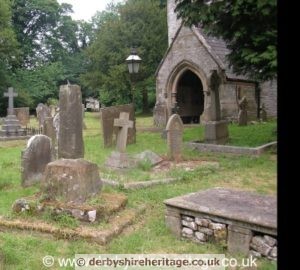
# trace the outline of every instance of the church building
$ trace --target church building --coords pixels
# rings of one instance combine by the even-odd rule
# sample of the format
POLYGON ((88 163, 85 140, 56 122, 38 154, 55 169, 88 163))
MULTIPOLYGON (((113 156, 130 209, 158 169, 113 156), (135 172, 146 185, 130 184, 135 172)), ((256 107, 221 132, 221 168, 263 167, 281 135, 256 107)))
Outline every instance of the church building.
POLYGON ((234 74, 230 68, 226 60, 226 56, 229 52, 224 41, 220 39, 204 34, 201 28, 184 26, 177 16, 174 10, 176 6, 175 0, 168 0, 167 4, 168 20, 168 38, 169 46, 156 72, 156 104, 154 110, 154 121, 157 126, 165 126, 169 117, 172 113, 176 112, 181 116, 183 123, 187 124, 194 123, 204 123, 210 120, 211 88, 209 79, 213 71, 217 71, 221 76, 221 83, 219 89, 219 95, 221 106, 221 114, 223 119, 234 120, 238 117, 239 101, 245 96, 247 100, 247 104, 248 117, 253 120, 259 118, 259 108, 263 105, 267 113, 268 117, 277 117, 277 81, 269 81, 261 84, 245 76, 234 74))

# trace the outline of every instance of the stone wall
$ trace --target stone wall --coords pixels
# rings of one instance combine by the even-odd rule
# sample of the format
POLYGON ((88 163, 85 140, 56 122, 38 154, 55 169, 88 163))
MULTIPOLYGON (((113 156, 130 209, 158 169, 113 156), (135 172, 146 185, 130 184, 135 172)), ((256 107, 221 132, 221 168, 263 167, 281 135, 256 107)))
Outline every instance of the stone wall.
POLYGON ((277 239, 268 235, 255 235, 254 237, 253 235, 250 245, 250 254, 255 257, 266 257, 271 260, 277 260, 277 239))
MULTIPOLYGON (((228 225, 223 223, 216 222, 211 219, 198 217, 193 216, 181 215, 181 237, 189 239, 197 243, 201 244, 209 242, 216 242, 226 246, 228 239, 228 225)), ((267 258, 271 260, 277 260, 277 239, 271 236, 257 233, 254 231, 251 235, 250 244, 247 248, 249 251, 249 255, 256 257, 263 257, 267 258)))
POLYGON ((277 80, 271 80, 273 81, 268 81, 263 83, 260 85, 261 91, 261 104, 265 103, 265 108, 267 112, 267 116, 270 117, 277 117, 277 80))
POLYGON ((199 243, 203 243, 213 241, 226 243, 227 235, 227 225, 225 224, 213 222, 212 220, 208 219, 194 217, 190 216, 182 215, 182 221, 181 219, 182 227, 182 237, 188 238, 194 241, 199 243))
POLYGON ((238 111, 237 98, 241 99, 244 95, 247 99, 248 104, 247 107, 248 120, 257 120, 257 108, 258 108, 255 95, 255 84, 240 84, 232 82, 229 82, 225 84, 224 88, 221 88, 220 93, 221 112, 224 119, 232 120, 236 120, 238 115, 238 111))

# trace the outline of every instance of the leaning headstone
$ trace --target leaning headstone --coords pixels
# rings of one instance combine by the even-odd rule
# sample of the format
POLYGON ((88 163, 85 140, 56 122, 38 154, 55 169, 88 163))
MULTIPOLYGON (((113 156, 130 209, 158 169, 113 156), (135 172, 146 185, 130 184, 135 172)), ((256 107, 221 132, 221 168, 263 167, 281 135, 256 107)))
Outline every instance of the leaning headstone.
POLYGON ((22 169, 21 177, 22 179, 22 186, 26 187, 34 184, 37 182, 41 181, 44 172, 47 164, 52 161, 52 148, 51 139, 44 135, 35 135, 29 139, 26 149, 22 151, 21 165, 22 169))
POLYGON ((29 107, 20 107, 18 108, 14 108, 14 113, 19 121, 22 127, 23 126, 27 126, 29 124, 30 120, 30 118, 29 107))
POLYGON ((99 175, 99 171, 97 165, 82 159, 62 159, 52 162, 47 165, 41 185, 42 191, 47 198, 51 200, 57 200, 65 202, 82 203, 86 201, 89 198, 97 194, 101 190, 102 186, 102 182, 99 175))
POLYGON ((43 127, 44 122, 46 118, 47 117, 51 117, 51 112, 48 106, 44 104, 40 103, 39 103, 36 109, 36 112, 39 124, 39 127, 43 127))
POLYGON ((238 103, 239 107, 238 120, 238 125, 241 126, 246 126, 247 124, 248 119, 247 114, 247 104, 248 104, 247 100, 245 96, 243 96, 243 97, 238 103))
POLYGON ((76 85, 60 85, 59 102, 60 116, 58 138, 58 157, 61 158, 71 159, 84 158, 83 126, 82 109, 82 97, 81 90, 80 86, 76 85))
POLYGON ((170 158, 176 161, 182 160, 181 159, 182 155, 183 135, 183 129, 184 129, 182 120, 178 114, 173 114, 169 119, 166 127, 167 135, 168 153, 170 158))
POLYGON ((101 113, 101 124, 102 128, 103 136, 104 147, 110 147, 116 145, 116 141, 118 130, 119 132, 118 127, 114 127, 114 119, 118 118, 121 112, 125 112, 129 113, 129 120, 134 121, 133 128, 129 129, 128 133, 127 144, 131 144, 136 142, 136 135, 135 120, 134 107, 131 103, 126 105, 115 106, 103 108, 100 109, 101 113))

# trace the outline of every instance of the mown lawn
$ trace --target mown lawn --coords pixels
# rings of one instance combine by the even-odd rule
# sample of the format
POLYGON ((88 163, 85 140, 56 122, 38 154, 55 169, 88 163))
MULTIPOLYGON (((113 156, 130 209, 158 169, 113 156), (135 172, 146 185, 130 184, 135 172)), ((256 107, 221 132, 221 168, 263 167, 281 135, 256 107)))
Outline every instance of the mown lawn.
MULTIPOLYGON (((183 155, 185 159, 196 159, 208 161, 217 161, 220 165, 220 169, 197 169, 193 171, 175 170, 170 172, 170 176, 179 177, 183 180, 170 185, 161 186, 135 191, 123 191, 105 187, 104 192, 125 192, 128 197, 128 206, 135 207, 144 203, 147 207, 145 214, 139 219, 134 227, 121 235, 106 246, 101 246, 83 241, 73 241, 57 240, 41 237, 29 232, 17 233, 4 233, 0 231, 0 268, 4 261, 4 269, 13 270, 50 269, 43 266, 42 258, 47 255, 51 255, 57 258, 68 257, 73 258, 75 254, 90 253, 94 254, 105 253, 200 253, 226 253, 222 247, 214 244, 199 245, 185 241, 177 240, 167 229, 164 222, 164 206, 163 201, 168 198, 213 187, 228 187, 256 191, 263 194, 276 194, 277 186, 277 163, 276 156, 270 152, 258 157, 243 157, 230 155, 204 154, 186 150, 183 155)), ((20 159, 21 151, 25 145, 25 141, 19 142, 0 142, 0 216, 10 216, 11 205, 18 198, 30 195, 38 191, 38 186, 24 189, 20 186, 20 159)), ((95 162, 102 168, 106 158, 114 148, 104 149, 102 142, 99 115, 95 113, 86 113, 85 121, 88 128, 84 131, 85 149, 85 159, 95 162)), ((269 122, 265 124, 250 125, 246 127, 230 126, 230 134, 236 145, 254 146, 276 139, 276 122, 269 122)), ((128 153, 137 153, 148 149, 165 156, 167 152, 166 142, 162 140, 159 133, 142 132, 137 134, 137 144, 128 146, 128 153)), ((200 140, 203 133, 202 128, 187 128, 184 134, 184 140, 200 140)), ((276 264, 260 259, 258 269, 267 270, 276 269, 276 264)), ((136 179, 143 179, 146 173, 141 169, 137 169, 130 172, 128 177, 136 179)), ((151 117, 137 117, 138 126, 151 126, 151 117)), ((57 263, 51 269, 73 269, 71 268, 59 268, 57 263)))

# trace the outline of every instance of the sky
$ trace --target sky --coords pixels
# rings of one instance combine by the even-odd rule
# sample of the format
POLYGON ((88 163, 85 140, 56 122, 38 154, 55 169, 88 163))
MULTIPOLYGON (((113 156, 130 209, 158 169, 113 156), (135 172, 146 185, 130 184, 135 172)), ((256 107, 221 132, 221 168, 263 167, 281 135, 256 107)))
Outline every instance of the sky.
POLYGON ((65 3, 72 4, 74 13, 72 14, 71 15, 73 19, 78 20, 84 20, 88 21, 96 12, 97 11, 101 11, 105 9, 108 3, 115 2, 113 3, 122 2, 122 0, 57 0, 60 4, 64 2, 65 3))

